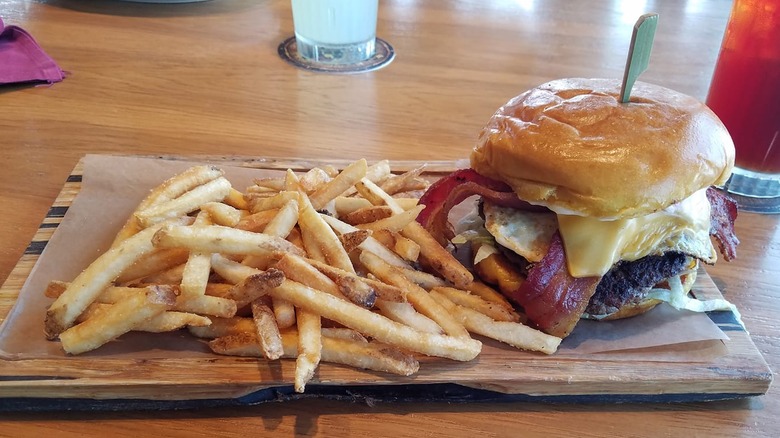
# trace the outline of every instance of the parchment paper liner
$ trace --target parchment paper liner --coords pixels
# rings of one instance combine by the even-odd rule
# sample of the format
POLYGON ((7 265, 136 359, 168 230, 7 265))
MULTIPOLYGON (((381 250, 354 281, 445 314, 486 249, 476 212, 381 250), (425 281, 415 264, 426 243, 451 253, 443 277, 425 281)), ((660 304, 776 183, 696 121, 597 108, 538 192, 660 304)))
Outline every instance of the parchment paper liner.
MULTIPOLYGON (((42 294, 49 280, 71 280, 107 247, 128 216, 149 190, 176 173, 198 163, 157 159, 95 155, 84 157, 84 172, 81 190, 44 250, 21 290, 16 304, 0 328, 0 357, 5 359, 60 358, 66 357, 58 342, 47 341, 43 334, 44 312, 51 301, 42 294)), ((698 362, 710 360, 727 352, 722 340, 729 339, 705 314, 676 311, 665 304, 644 315, 630 319, 612 322, 581 321, 571 336, 564 340, 559 351, 551 359, 625 360, 698 362)), ((139 359, 212 356, 203 342, 192 337, 185 331, 164 334, 131 333, 82 357, 139 359)), ((280 175, 278 171, 221 166, 233 185, 241 191, 250 184, 253 178, 280 175)), ((510 348, 488 340, 483 349, 510 348)), ((518 355, 532 354, 538 358, 547 356, 518 351, 518 355)))

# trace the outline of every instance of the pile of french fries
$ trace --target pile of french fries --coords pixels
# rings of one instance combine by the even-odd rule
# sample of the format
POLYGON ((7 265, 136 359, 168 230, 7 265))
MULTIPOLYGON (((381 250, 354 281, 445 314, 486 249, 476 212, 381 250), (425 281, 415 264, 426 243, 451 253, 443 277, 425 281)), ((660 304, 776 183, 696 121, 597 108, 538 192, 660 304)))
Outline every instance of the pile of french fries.
POLYGON ((195 166, 159 185, 142 201, 108 249, 71 282, 51 281, 45 295, 56 299, 46 312, 45 331, 48 339, 59 339, 65 352, 75 355, 93 350, 130 331, 167 332, 186 328, 192 335, 208 340, 209 347, 217 354, 277 359, 296 358, 294 389, 301 393, 322 361, 407 376, 419 371, 418 354, 469 362, 480 353, 482 344, 469 333, 492 338, 521 349, 553 353, 561 340, 525 326, 511 305, 491 287, 474 280, 470 272, 431 236, 415 219, 422 209, 413 195, 428 186, 420 168, 398 175, 392 174, 387 160, 368 166, 366 160, 359 160, 340 171, 330 167, 315 168, 301 175, 288 170, 282 177, 258 179, 242 193, 233 187, 220 169, 212 166, 195 166))

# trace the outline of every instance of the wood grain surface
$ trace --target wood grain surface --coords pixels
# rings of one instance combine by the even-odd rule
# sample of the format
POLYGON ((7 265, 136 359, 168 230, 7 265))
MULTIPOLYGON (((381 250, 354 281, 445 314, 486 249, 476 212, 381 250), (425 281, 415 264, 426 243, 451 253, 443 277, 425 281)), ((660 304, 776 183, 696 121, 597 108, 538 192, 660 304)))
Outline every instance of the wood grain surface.
MULTIPOLYGON (((0 0, 0 12, 6 24, 25 27, 70 76, 52 87, 0 86, 0 163, 0 205, 4 206, 0 232, 0 279, 9 276, 79 158, 87 153, 207 154, 273 157, 451 160, 466 158, 482 125, 499 105, 528 87, 556 78, 572 76, 621 77, 633 21, 644 12, 659 12, 660 20, 649 68, 642 78, 704 99, 730 9, 728 0, 622 2, 618 1, 380 1, 378 35, 392 44, 398 56, 387 68, 371 73, 346 76, 316 74, 295 69, 277 57, 276 46, 293 32, 289 1, 216 0, 186 5, 147 5, 113 1, 59 0, 0 0)), ((0 414, 0 436, 149 436, 244 436, 251 434, 342 436, 391 435, 500 436, 514 435, 577 436, 779 436, 780 391, 772 386, 766 396, 731 401, 673 404, 404 403, 382 404, 307 400, 254 407, 157 412, 0 414)), ((773 370, 780 368, 779 306, 780 286, 780 228, 777 216, 742 214, 736 228, 742 242, 737 260, 707 269, 720 291, 740 308, 749 333, 773 370)))

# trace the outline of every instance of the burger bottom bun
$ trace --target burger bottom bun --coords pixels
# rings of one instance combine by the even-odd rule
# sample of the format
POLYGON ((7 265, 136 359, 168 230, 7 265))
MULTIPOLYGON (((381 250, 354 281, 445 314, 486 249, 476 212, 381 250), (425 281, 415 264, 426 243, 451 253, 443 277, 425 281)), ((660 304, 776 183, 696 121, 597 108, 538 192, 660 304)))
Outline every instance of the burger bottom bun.
MULTIPOLYGON (((594 318, 588 315, 584 316, 589 319, 597 319, 601 321, 615 320, 627 318, 642 314, 652 309, 663 301, 647 298, 637 303, 632 303, 624 305, 616 312, 604 317, 594 318)), ((697 270, 691 272, 680 276, 684 292, 687 294, 691 289, 696 280, 697 274, 697 270)))

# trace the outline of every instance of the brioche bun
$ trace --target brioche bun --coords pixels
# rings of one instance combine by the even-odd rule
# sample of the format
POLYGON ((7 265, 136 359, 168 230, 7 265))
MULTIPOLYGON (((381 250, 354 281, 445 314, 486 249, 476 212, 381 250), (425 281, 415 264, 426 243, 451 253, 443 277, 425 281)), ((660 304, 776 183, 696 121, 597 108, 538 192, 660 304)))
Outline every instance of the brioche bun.
POLYGON ((714 113, 696 99, 663 87, 640 82, 634 85, 629 104, 619 103, 620 80, 571 78, 548 82, 513 98, 496 112, 485 127, 471 156, 471 167, 480 174, 508 183, 523 200, 546 207, 558 213, 610 219, 641 216, 663 209, 705 187, 726 183, 734 162, 734 145, 726 129, 714 113))

